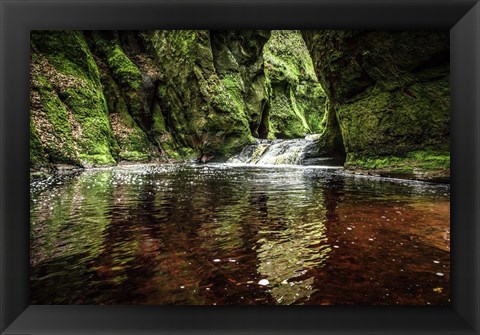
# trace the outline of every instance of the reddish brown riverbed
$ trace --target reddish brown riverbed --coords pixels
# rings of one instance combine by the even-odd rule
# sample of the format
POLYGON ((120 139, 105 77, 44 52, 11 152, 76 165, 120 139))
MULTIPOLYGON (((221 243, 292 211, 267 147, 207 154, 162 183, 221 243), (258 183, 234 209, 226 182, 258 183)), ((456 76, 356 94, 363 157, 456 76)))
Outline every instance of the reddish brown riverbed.
POLYGON ((219 165, 190 165, 140 166, 87 171, 74 177, 31 183, 31 297, 34 304, 299 304, 326 305, 349 304, 402 305, 448 304, 450 300, 450 201, 448 185, 344 175, 341 170, 329 170, 307 167, 284 167, 232 166, 219 165))

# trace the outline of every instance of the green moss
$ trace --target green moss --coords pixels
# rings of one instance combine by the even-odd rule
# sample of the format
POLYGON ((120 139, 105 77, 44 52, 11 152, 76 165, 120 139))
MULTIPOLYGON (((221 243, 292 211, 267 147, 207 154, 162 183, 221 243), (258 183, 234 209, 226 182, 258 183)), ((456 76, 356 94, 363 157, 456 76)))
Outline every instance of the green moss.
POLYGON ((345 167, 350 168, 356 168, 370 170, 387 170, 391 172, 404 173, 414 173, 414 171, 437 171, 449 173, 450 169, 450 154, 447 152, 443 152, 423 150, 410 152, 401 157, 397 156, 385 156, 367 157, 354 154, 348 154, 345 167))
POLYGON ((355 152, 367 155, 402 155, 413 150, 417 150, 432 147, 448 151, 449 143, 449 108, 450 104, 448 80, 442 79, 425 83, 420 83, 391 92, 372 92, 365 98, 349 104, 344 104, 338 107, 337 114, 342 131, 346 152, 355 152))
POLYGON ((91 166, 110 165, 114 165, 116 162, 111 155, 110 152, 104 153, 95 154, 91 152, 98 152, 98 149, 95 143, 91 143, 90 147, 95 150, 86 153, 82 153, 79 155, 85 167, 91 166))
POLYGON ((191 148, 185 147, 180 147, 176 152, 179 156, 179 158, 186 160, 192 160, 198 158, 198 152, 195 150, 191 148))
POLYGON ((147 161, 151 159, 152 155, 151 156, 152 151, 151 146, 148 140, 143 132, 139 131, 135 132, 135 131, 128 132, 125 134, 120 131, 116 136, 118 142, 120 147, 119 160, 136 161, 147 161))
POLYGON ((92 82, 95 84, 100 84, 100 79, 97 66, 87 44, 84 36, 82 32, 73 30, 66 31, 58 30, 47 30, 45 31, 32 31, 31 36, 31 44, 35 50, 47 57, 50 64, 61 73, 92 82))
MULTIPOLYGON (((160 104, 161 113, 164 123, 168 123, 169 129, 180 146, 189 146, 193 148, 198 148, 201 140, 201 134, 204 130, 208 108, 207 101, 203 99, 199 86, 198 80, 205 80, 200 66, 196 65, 198 48, 205 36, 205 31, 153 31, 145 34, 144 39, 154 55, 161 71, 165 76, 165 83, 159 86, 157 92, 160 104)), ((166 128, 161 125, 160 114, 157 114, 156 122, 158 130, 157 136, 163 136, 167 140, 166 128)), ((198 63, 203 62, 198 59, 198 63)), ((205 89, 209 86, 205 84, 205 89)))
POLYGON ((135 151, 122 151, 120 154, 120 159, 126 161, 140 162, 144 161, 148 161, 150 160, 150 156, 147 154, 143 152, 135 151))
POLYGON ((30 118, 30 168, 37 169, 47 165, 48 163, 46 158, 46 154, 41 142, 38 132, 35 127, 33 120, 33 118, 30 118))
POLYGON ((450 170, 450 153, 446 152, 419 151, 415 151, 407 154, 407 158, 411 159, 417 162, 417 166, 423 169, 428 170, 442 169, 446 170, 450 170))
POLYGON ((118 85, 108 73, 104 73, 102 76, 103 89, 107 100, 108 109, 110 113, 109 118, 113 133, 118 144, 117 160, 138 161, 146 161, 151 159, 154 149, 147 136, 142 130, 130 114, 122 92, 118 85))
POLYGON ((321 86, 318 82, 310 55, 300 32, 293 30, 272 31, 272 35, 265 47, 264 52, 265 74, 270 90, 269 112, 271 137, 288 138, 302 137, 309 133, 322 131, 321 121, 325 113, 325 103, 326 97, 321 86))
POLYGON ((88 36, 88 41, 95 53, 99 55, 106 64, 111 72, 113 77, 117 83, 121 86, 127 87, 133 90, 137 90, 140 88, 142 81, 141 73, 139 69, 125 53, 121 46, 118 38, 114 32, 110 32, 102 37, 102 32, 98 31, 93 31, 88 36))
MULTIPOLYGON (((449 147, 450 102, 449 81, 449 34, 444 31, 419 31, 399 32, 322 30, 302 32, 311 54, 317 75, 329 99, 328 120, 338 124, 340 128, 345 150, 349 156, 368 157, 405 157, 410 152, 431 150, 448 153, 449 147)), ((330 133, 331 127, 327 123, 325 133, 330 133)))
POLYGON ((158 145, 168 157, 176 159, 180 159, 184 157, 184 155, 190 156, 192 154, 187 150, 186 152, 181 146, 177 144, 170 133, 167 129, 164 118, 159 105, 155 104, 152 117, 153 119, 152 130, 152 134, 156 141, 158 145))
POLYGON ((294 95, 290 87, 285 87, 278 86, 273 89, 272 97, 270 102, 269 111, 270 119, 269 117, 270 133, 279 138, 297 138, 305 136, 310 130, 301 109, 299 109, 294 95))
MULTIPOLYGON (((222 156, 241 149, 242 143, 249 143, 251 138, 248 120, 246 115, 245 98, 245 82, 237 66, 229 66, 237 61, 234 55, 228 51, 217 52, 216 43, 212 42, 210 31, 157 31, 146 35, 145 39, 155 56, 166 82, 158 87, 158 94, 162 118, 158 117, 155 121, 158 135, 165 150, 171 152, 174 145, 163 127, 168 123, 168 130, 179 148, 190 148, 196 151, 199 155, 216 156, 222 156), (223 136, 216 136, 220 131, 223 136), (226 55, 224 60, 221 56, 226 55)), ((238 36, 232 34, 231 38, 237 40, 238 36)))
POLYGON ((74 164, 78 162, 74 140, 72 134, 72 129, 69 120, 67 110, 55 92, 44 88, 40 88, 39 91, 43 112, 45 113, 46 119, 51 125, 51 134, 44 134, 48 137, 44 144, 47 150, 49 158, 52 162, 61 163, 74 164))
POLYGON ((229 157, 238 152, 239 148, 243 148, 245 145, 252 144, 254 141, 251 136, 245 136, 237 135, 233 133, 228 133, 225 138, 221 139, 221 149, 220 154, 226 157, 229 157))
POLYGON ((42 86, 40 93, 43 107, 49 120, 53 126, 53 136, 63 138, 66 145, 60 149, 59 155, 52 153, 52 162, 61 162, 61 156, 69 156, 73 149, 73 142, 84 165, 99 164, 111 164, 115 163, 112 153, 117 145, 112 133, 108 118, 107 106, 103 93, 98 69, 82 32, 76 31, 42 31, 32 33, 32 46, 35 52, 45 57, 47 69, 43 69, 45 77, 38 78, 42 86), (50 86, 56 91, 53 95, 50 86), (74 122, 77 129, 72 129, 74 122), (71 118, 67 114, 71 112, 71 118))
POLYGON ((297 85, 294 91, 293 90, 297 108, 301 111, 299 113, 303 115, 311 132, 317 134, 321 133, 324 129, 322 122, 327 108, 326 101, 326 96, 320 83, 306 82, 308 83, 301 83, 297 85))
POLYGON ((31 167, 38 167, 44 166, 49 163, 80 164, 79 159, 77 155, 75 143, 72 134, 72 128, 70 124, 68 112, 55 91, 48 81, 44 76, 37 74, 34 79, 34 83, 32 86, 31 98, 38 101, 31 101, 30 122, 30 131, 31 167))
POLYGON ((236 110, 240 113, 245 114, 245 107, 244 94, 245 90, 244 83, 240 75, 241 74, 229 73, 222 76, 221 80, 225 89, 225 93, 227 91, 228 97, 224 96, 224 100, 225 99, 232 102, 234 105, 229 107, 236 110))
POLYGON ((287 82, 293 85, 297 85, 302 81, 310 81, 315 82, 317 79, 313 66, 311 58, 302 37, 300 32, 296 30, 273 30, 271 37, 265 46, 264 51, 265 73, 272 83, 278 83, 287 82))
POLYGON ((117 80, 123 85, 130 87, 135 90, 140 88, 142 79, 141 74, 138 68, 125 54, 119 45, 117 44, 109 48, 108 53, 106 60, 116 80, 117 80))
POLYGON ((72 109, 75 120, 82 126, 81 135, 78 140, 79 151, 83 153, 79 156, 85 161, 85 164, 114 164, 115 161, 112 155, 112 149, 117 147, 107 115, 106 103, 104 99, 102 91, 99 87, 90 87, 86 86, 79 89, 71 88, 66 89, 63 93, 63 101, 68 108, 72 109))
MULTIPOLYGON (((105 34, 102 36, 101 32, 94 32, 89 35, 88 40, 94 52, 97 56, 102 66, 102 76, 104 86, 112 86, 111 82, 114 82, 117 87, 115 89, 115 99, 119 100, 118 96, 122 96, 122 103, 125 103, 128 113, 134 118, 137 123, 141 123, 141 118, 144 113, 145 98, 142 89, 142 75, 138 66, 132 62, 120 45, 120 41, 116 33, 105 34)), ((110 109, 110 112, 120 112, 116 109, 110 109)), ((111 99, 107 94, 106 99, 111 99)))

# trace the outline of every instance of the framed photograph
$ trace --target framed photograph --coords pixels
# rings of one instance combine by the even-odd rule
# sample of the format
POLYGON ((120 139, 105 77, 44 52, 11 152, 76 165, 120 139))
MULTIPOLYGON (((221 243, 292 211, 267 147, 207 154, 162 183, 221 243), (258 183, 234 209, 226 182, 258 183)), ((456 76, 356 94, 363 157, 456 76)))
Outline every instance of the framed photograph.
POLYGON ((201 333, 479 334, 479 214, 480 6, 477 1, 351 1, 334 3, 327 1, 91 1, 1 1, 1 142, 0 155, 1 291, 0 330, 2 334, 201 333))

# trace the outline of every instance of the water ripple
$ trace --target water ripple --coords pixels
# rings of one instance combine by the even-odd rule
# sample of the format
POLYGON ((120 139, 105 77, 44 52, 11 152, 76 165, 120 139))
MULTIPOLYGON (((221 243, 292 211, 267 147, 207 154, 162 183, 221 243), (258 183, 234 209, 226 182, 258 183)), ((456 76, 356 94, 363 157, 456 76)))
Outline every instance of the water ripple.
POLYGON ((243 166, 228 164, 174 164, 158 165, 150 164, 88 170, 74 177, 55 177, 31 183, 31 254, 33 303, 50 304, 329 304, 361 303, 382 304, 446 304, 449 298, 449 187, 444 185, 344 175, 341 170, 293 166, 243 166))

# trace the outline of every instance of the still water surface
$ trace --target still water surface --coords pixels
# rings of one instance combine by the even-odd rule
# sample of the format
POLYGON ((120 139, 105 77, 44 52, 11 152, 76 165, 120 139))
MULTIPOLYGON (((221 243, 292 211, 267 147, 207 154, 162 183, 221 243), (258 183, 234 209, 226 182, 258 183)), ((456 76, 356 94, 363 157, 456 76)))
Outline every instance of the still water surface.
POLYGON ((31 183, 31 296, 33 304, 309 304, 317 305, 354 304, 408 305, 417 304, 449 304, 450 300, 450 193, 448 185, 345 175, 342 170, 294 166, 240 166, 223 164, 197 165, 142 165, 88 170, 74 177, 50 179, 31 183))

